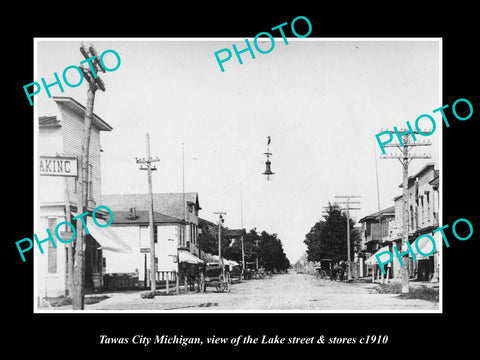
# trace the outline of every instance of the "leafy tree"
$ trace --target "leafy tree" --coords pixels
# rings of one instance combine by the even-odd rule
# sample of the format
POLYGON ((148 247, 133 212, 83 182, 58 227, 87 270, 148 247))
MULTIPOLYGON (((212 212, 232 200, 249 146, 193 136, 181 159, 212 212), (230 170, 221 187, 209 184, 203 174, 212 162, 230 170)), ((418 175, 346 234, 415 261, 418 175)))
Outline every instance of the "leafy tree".
MULTIPOLYGON (((346 226, 347 218, 337 205, 329 203, 325 219, 317 222, 306 236, 304 242, 307 246, 307 259, 310 261, 318 261, 326 258, 331 259, 336 263, 342 260, 347 260, 347 228, 346 226)), ((355 243, 359 241, 359 234, 354 228, 354 222, 351 218, 349 221, 350 229, 350 249, 351 261, 353 260, 355 243)))
MULTIPOLYGON (((203 219, 199 219, 199 228, 201 232, 198 236, 198 245, 200 250, 204 252, 209 253, 213 255, 218 255, 218 225, 203 219)), ((224 249, 228 247, 231 240, 222 235, 222 256, 224 252, 224 249)), ((226 229, 223 227, 221 228, 222 234, 226 234, 226 229)))
MULTIPOLYGON (((276 234, 270 234, 263 230, 260 235, 256 231, 256 229, 253 229, 244 234, 244 246, 245 262, 255 262, 258 254, 259 267, 263 267, 267 270, 272 270, 275 268, 278 270, 285 270, 289 268, 290 263, 284 252, 282 243, 276 234)), ((224 254, 225 258, 239 262, 242 260, 241 245, 241 239, 236 239, 225 249, 224 254)))
POLYGON ((274 269, 281 270, 287 270, 290 264, 289 261, 284 252, 283 247, 281 240, 277 236, 277 234, 270 234, 263 230, 260 236, 258 250, 259 262, 259 266, 264 267, 265 269, 270 271, 274 269))
MULTIPOLYGON (((254 239, 259 237, 256 233, 254 229, 249 232, 244 234, 244 246, 245 262, 255 262, 255 250, 254 239)), ((242 262, 242 246, 240 238, 236 238, 232 241, 231 241, 229 246, 228 246, 222 251, 223 255, 226 259, 233 260, 238 262, 242 262)))
POLYGON ((217 239, 211 227, 205 222, 199 223, 199 229, 202 231, 198 235, 198 246, 201 251, 208 253, 213 253, 216 251, 218 254, 218 246, 217 239))

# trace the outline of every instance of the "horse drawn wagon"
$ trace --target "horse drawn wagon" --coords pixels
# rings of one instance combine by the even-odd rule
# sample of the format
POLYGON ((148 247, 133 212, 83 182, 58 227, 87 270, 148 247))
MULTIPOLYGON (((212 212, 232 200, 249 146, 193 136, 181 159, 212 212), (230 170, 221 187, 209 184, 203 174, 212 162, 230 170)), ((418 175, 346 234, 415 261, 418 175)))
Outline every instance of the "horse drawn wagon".
POLYGON ((224 292, 230 292, 231 278, 228 266, 223 265, 223 266, 218 263, 207 263, 204 269, 203 277, 203 281, 202 292, 206 290, 207 286, 214 286, 217 291, 224 292))

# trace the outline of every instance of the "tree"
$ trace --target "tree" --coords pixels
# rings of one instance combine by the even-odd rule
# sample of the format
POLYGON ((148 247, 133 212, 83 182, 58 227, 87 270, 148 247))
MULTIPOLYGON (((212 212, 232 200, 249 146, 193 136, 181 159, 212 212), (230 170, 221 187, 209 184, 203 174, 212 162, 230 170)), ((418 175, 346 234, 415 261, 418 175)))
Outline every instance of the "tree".
MULTIPOLYGON (((342 260, 347 260, 347 225, 346 227, 347 218, 337 205, 329 203, 324 219, 317 222, 306 236, 304 242, 307 246, 307 259, 310 261, 318 261, 322 259, 332 259, 335 264, 342 260)), ((350 218, 350 249, 351 261, 353 260, 354 248, 356 243, 360 240, 358 232, 354 228, 354 221, 350 218)))
MULTIPOLYGON (((277 234, 270 234, 263 230, 259 235, 255 229, 251 229, 249 232, 244 234, 244 255, 246 263, 255 263, 258 255, 259 268, 260 267, 270 271, 274 269, 281 270, 285 270, 290 267, 290 263, 284 252, 282 242, 277 236, 277 234)), ((237 238, 225 249, 224 254, 225 258, 239 262, 242 260, 241 245, 241 239, 237 238)))
POLYGON ((198 236, 198 245, 200 250, 207 253, 216 254, 218 253, 218 236, 214 230, 215 224, 211 223, 211 225, 206 221, 200 221, 203 219, 199 219, 199 228, 201 231, 198 236))
POLYGON ((232 244, 226 248, 222 251, 222 255, 227 259, 235 261, 240 263, 242 261, 242 257, 241 240, 239 239, 234 239, 232 244))
MULTIPOLYGON (((198 226, 201 231, 198 236, 198 245, 200 250, 204 252, 209 253, 213 255, 218 255, 218 224, 202 219, 199 219, 199 223, 198 226)), ((226 236, 228 229, 222 226, 221 229, 222 252, 222 256, 225 256, 225 250, 230 246, 231 239, 226 236)))
POLYGON ((264 268, 269 271, 276 269, 279 270, 284 270, 289 269, 290 263, 284 252, 283 247, 281 240, 277 236, 277 234, 270 234, 263 230, 260 236, 258 250, 259 262, 259 266, 264 268))
MULTIPOLYGON (((226 259, 233 260, 238 262, 242 262, 242 242, 240 238, 237 237, 228 243, 230 245, 224 248, 223 255, 226 259)), ((245 262, 255 262, 255 247, 254 240, 258 238, 258 234, 253 229, 248 233, 244 233, 244 252, 245 262)))

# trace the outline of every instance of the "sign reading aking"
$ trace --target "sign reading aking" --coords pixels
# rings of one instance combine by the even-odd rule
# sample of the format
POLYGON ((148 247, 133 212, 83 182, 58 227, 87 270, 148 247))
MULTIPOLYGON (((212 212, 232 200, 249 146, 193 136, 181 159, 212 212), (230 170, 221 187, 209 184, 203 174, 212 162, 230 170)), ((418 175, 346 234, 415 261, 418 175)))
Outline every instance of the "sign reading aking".
POLYGON ((40 156, 40 162, 39 167, 40 175, 47 176, 67 176, 74 177, 78 176, 77 158, 72 157, 44 156, 40 156))

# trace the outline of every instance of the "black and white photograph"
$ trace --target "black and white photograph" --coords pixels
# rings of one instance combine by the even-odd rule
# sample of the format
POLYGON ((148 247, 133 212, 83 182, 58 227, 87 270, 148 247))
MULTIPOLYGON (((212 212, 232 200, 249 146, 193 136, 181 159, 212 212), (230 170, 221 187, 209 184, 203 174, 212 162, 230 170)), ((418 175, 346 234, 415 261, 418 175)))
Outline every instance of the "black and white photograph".
POLYGON ((298 3, 254 4, 183 4, 176 11, 165 3, 24 5, 22 11, 5 10, 13 22, 3 22, 4 64, 2 167, 4 181, 4 274, 2 286, 7 334, 3 343, 16 352, 31 347, 35 356, 107 358, 149 356, 165 358, 250 356, 256 358, 324 357, 435 356, 461 348, 466 353, 476 344, 475 332, 466 328, 475 319, 478 241, 477 178, 476 174, 478 99, 474 8, 461 3, 423 8, 421 4, 319 3, 298 3))
MULTIPOLYGON (((441 225, 441 141, 440 112, 433 113, 441 101, 441 39, 301 38, 264 37, 251 40, 225 39, 36 39, 37 76, 45 75, 42 91, 34 96, 38 132, 37 235, 44 253, 34 250, 37 311, 82 310, 86 311, 265 312, 431 312, 440 311, 442 234, 433 231, 441 225), (78 262, 83 262, 83 278, 77 278, 78 262), (67 167, 78 168, 75 177, 65 173, 67 167), (57 85, 52 82, 54 72, 63 76, 57 85), (89 153, 84 152, 85 137, 89 138, 89 153), (405 238, 414 250, 406 252, 405 238), (70 87, 83 81, 89 86, 70 87), (72 222, 84 227, 84 235, 72 222), (84 249, 78 254, 79 239, 84 249)), ((459 112, 469 108, 465 104, 458 104, 459 112)))

